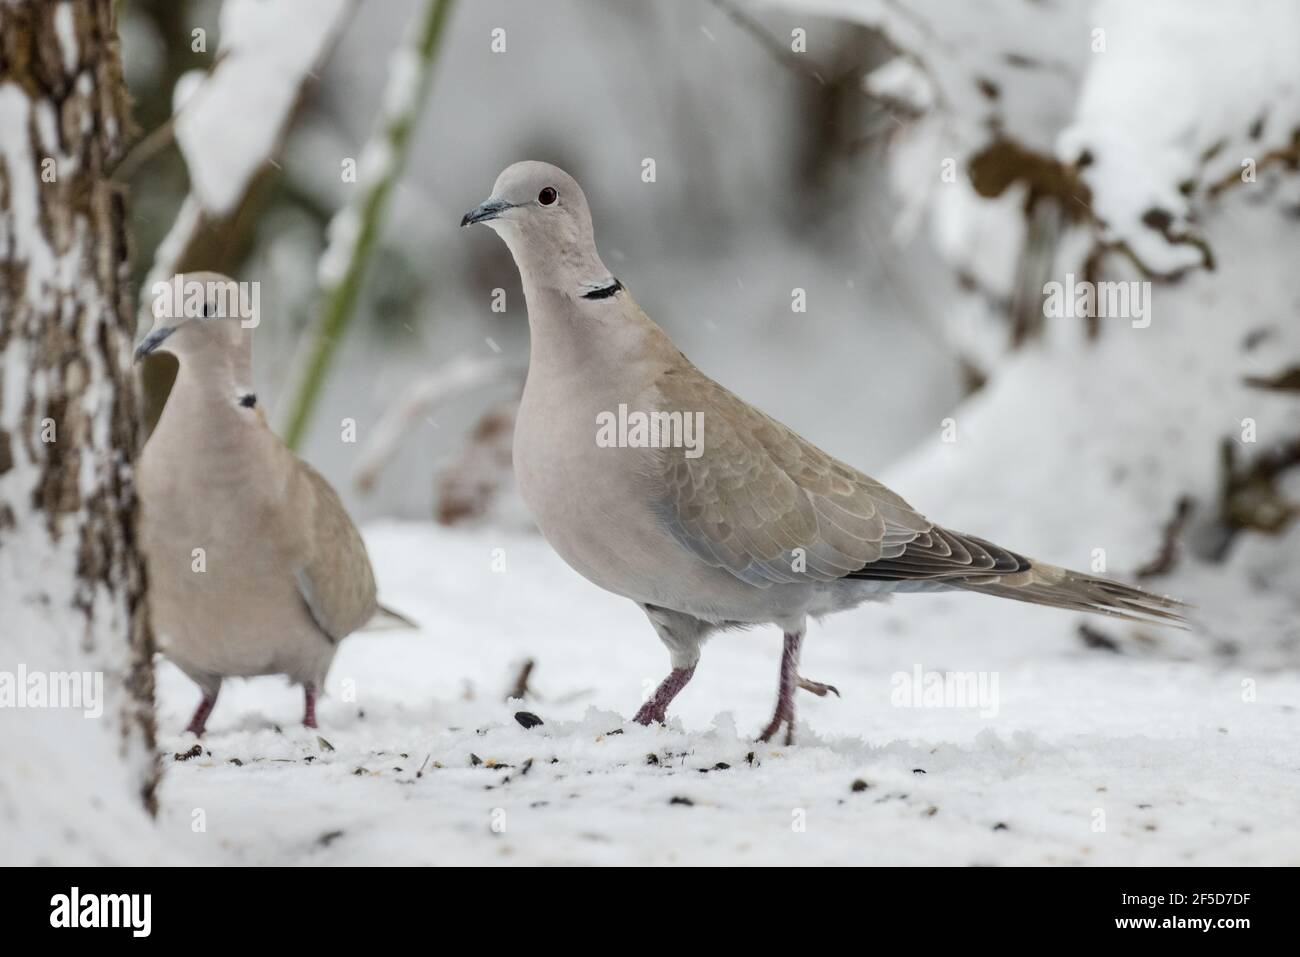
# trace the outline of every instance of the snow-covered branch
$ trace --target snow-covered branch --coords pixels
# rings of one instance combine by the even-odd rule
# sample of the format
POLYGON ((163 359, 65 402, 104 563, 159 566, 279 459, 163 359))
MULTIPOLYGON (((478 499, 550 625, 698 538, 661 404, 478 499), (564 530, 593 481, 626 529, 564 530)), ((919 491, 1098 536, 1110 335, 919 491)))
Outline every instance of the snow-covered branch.
POLYGON ((323 299, 305 368, 290 402, 285 441, 293 449, 299 445, 337 345, 353 314, 367 267, 376 246, 390 194, 400 178, 404 166, 413 129, 423 103, 452 0, 426 0, 408 42, 393 55, 378 124, 358 163, 356 196, 337 213, 329 227, 329 242, 318 267, 323 299))

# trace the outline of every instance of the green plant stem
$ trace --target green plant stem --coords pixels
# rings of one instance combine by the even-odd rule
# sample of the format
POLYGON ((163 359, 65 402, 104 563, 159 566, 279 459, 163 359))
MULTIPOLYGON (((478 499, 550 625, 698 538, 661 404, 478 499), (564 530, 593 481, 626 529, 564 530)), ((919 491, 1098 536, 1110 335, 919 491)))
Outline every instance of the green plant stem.
MULTIPOLYGON (((322 303, 314 329, 311 350, 291 404, 283 441, 295 451, 300 445, 338 345, 354 314, 368 264, 374 253, 391 193, 405 165, 415 122, 427 97, 429 82, 442 33, 454 0, 428 0, 421 14, 413 45, 419 64, 417 92, 408 108, 391 115, 385 112, 373 138, 381 141, 389 159, 387 166, 372 182, 361 184, 361 192, 351 206, 360 221, 346 267, 341 276, 323 289, 322 303)), ((402 78, 390 75, 389 83, 400 82, 402 78)))

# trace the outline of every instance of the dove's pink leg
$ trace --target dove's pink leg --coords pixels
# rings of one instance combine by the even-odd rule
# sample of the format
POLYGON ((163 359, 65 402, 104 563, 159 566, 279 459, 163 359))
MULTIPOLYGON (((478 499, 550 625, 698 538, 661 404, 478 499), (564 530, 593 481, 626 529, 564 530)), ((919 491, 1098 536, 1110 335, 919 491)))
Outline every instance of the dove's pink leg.
POLYGON ((204 693, 202 698, 187 728, 187 732, 200 737, 204 734, 206 722, 215 705, 217 695, 204 693))
POLYGON ((303 726, 314 729, 317 728, 316 713, 316 690, 314 684, 306 683, 304 687, 305 706, 303 722, 303 726))
POLYGON ((695 666, 687 668, 674 668, 658 687, 651 698, 645 702, 634 717, 636 723, 647 725, 653 722, 664 723, 666 716, 666 709, 674 698, 686 685, 694 674, 695 666))
POLYGON ((803 630, 793 633, 785 633, 776 707, 771 721, 759 736, 760 741, 767 742, 778 732, 783 724, 786 726, 785 745, 793 745, 793 733, 795 718, 795 692, 802 680, 798 673, 800 650, 803 630))

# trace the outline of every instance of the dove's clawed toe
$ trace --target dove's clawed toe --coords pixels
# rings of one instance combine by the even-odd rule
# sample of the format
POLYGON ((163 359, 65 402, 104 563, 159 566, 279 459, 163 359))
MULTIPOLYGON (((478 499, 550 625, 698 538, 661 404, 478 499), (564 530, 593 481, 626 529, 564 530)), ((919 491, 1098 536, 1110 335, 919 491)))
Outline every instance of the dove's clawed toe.
POLYGON ((833 693, 837 698, 842 697, 840 693, 836 687, 832 685, 814 681, 800 676, 797 682, 799 687, 820 697, 824 697, 829 693, 833 693))

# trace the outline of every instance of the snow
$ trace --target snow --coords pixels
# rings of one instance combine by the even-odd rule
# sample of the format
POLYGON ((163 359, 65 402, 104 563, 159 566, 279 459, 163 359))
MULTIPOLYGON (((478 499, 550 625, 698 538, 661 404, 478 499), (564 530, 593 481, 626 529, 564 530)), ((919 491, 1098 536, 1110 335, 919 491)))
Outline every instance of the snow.
POLYGON ((386 413, 370 428, 368 437, 362 446, 352 478, 358 487, 371 488, 382 471, 403 446, 418 422, 432 416, 439 407, 462 394, 499 383, 504 379, 516 386, 526 370, 511 365, 495 357, 481 358, 466 354, 452 360, 434 370, 424 378, 407 385, 393 402, 386 413))
POLYGON ((1205 185, 1240 173, 1242 160, 1285 147, 1300 116, 1300 8, 1287 0, 1260 4, 1249 17, 1226 14, 1223 5, 1205 0, 1192 3, 1164 1, 1144 4, 1101 2, 1095 6, 1097 22, 1109 25, 1106 53, 1097 55, 1084 78, 1074 121, 1058 138, 1057 155, 1071 161, 1087 149, 1095 162, 1082 173, 1094 192, 1093 207, 1112 235, 1128 242, 1141 259, 1157 272, 1170 273, 1201 262, 1196 247, 1172 245, 1140 221, 1146 211, 1156 207, 1174 215, 1173 232, 1193 232, 1189 199, 1178 190, 1186 180, 1205 185), (1254 122, 1261 121, 1258 137, 1250 134, 1254 122))
MULTIPOLYGON (((102 859, 240 864, 446 863, 1300 864, 1300 822, 1294 813, 1300 652, 1300 525, 1283 535, 1242 534, 1224 563, 1200 560, 1185 548, 1172 574, 1147 585, 1197 604, 1187 634, 1090 618, 1119 652, 1084 648, 1077 615, 963 594, 909 597, 834 617, 811 627, 803 671, 843 692, 843 699, 801 696, 799 742, 793 747, 755 745, 772 706, 781 639, 773 628, 715 637, 665 729, 626 723, 667 669, 667 655, 632 603, 594 588, 533 534, 385 522, 366 527, 384 602, 423 622, 420 632, 387 632, 349 637, 331 671, 318 734, 298 727, 302 697, 278 678, 228 682, 196 757, 183 729, 198 691, 172 665, 160 661, 158 720, 166 766, 154 844, 117 805, 90 812, 74 774, 90 766, 98 793, 127 793, 129 776, 74 730, 42 724, 39 739, 69 741, 65 765, 53 765, 21 717, 0 737, 0 764, 65 820, 91 821, 108 835, 102 859), (895 684, 915 671, 968 672, 997 682, 996 707, 895 707, 895 684), (535 658, 534 695, 521 702, 502 701, 522 659, 535 658), (535 712, 545 724, 526 731, 513 716, 535 712)), ((982 289, 1008 296, 1024 234, 1023 193, 980 197, 936 175, 942 158, 962 164, 997 125, 1012 138, 1068 162, 1086 147, 1096 160, 1083 171, 1110 240, 1122 239, 1158 269, 1175 269, 1196 259, 1192 248, 1166 242, 1141 217, 1153 204, 1169 210, 1177 230, 1196 220, 1221 259, 1215 272, 1155 286, 1151 327, 1104 321, 1100 339, 1085 343, 1078 322, 1047 320, 1046 335, 1014 355, 1005 352, 1005 320, 980 296, 901 310, 916 325, 932 315, 992 375, 986 388, 950 413, 956 443, 939 441, 939 424, 879 477, 941 522, 1057 563, 1085 569, 1103 548, 1109 573, 1124 576, 1156 553, 1161 529, 1178 495, 1197 500, 1196 524, 1216 506, 1218 439, 1259 422, 1260 446, 1241 446, 1244 456, 1295 429, 1294 399, 1245 387, 1243 374, 1273 375, 1300 347, 1295 289, 1279 282, 1279 251, 1294 248, 1294 222, 1280 214, 1288 186, 1261 173, 1259 185, 1208 197, 1206 185, 1284 142, 1297 116, 1295 8, 1273 3, 1244 18, 1208 5, 785 1, 784 8, 835 13, 882 26, 905 53, 870 76, 867 89, 929 113, 898 134, 885 157, 902 200, 900 227, 925 216, 947 266, 916 270, 941 289, 949 271, 970 271, 982 289), (1107 53, 1089 49, 1093 29, 1107 28, 1107 53), (1190 202, 1176 187, 1194 173, 1200 185, 1190 202), (1257 329, 1269 331, 1268 347, 1242 344, 1257 329), (981 93, 974 77, 996 84, 997 98, 981 93)), ((697 258, 718 289, 780 303, 748 327, 755 351, 781 342, 783 365, 810 371, 814 388, 715 347, 710 372, 856 464, 916 426, 913 393, 888 386, 923 377, 943 390, 935 363, 903 354, 895 325, 880 339, 865 339, 867 282, 848 294, 828 277, 830 251, 748 228, 746 243, 697 258), (786 291, 806 285, 821 314, 790 330, 786 291)), ((229 1, 223 8, 222 57, 210 81, 175 92, 183 147, 203 206, 214 210, 232 196, 262 162, 329 5, 229 1)), ((472 165, 475 184, 459 181, 438 198, 482 195, 482 156, 532 128, 503 121, 500 110, 464 112, 463 140, 497 145, 422 165, 472 165)), ((653 311, 696 356, 713 329, 741 329, 705 296, 653 311)), ((0 550, 0 580, 57 580, 73 559, 71 535, 49 567, 18 567, 28 543, 9 538, 0 550)), ((628 269, 646 303, 667 293, 683 264, 664 257, 631 256, 628 269)), ((38 829, 0 829, 0 859, 66 858, 38 829)), ((416 101, 415 64, 404 54, 390 67, 383 107, 388 114, 416 101)), ((356 237, 356 219, 336 225, 320 278, 341 274, 356 237)), ((630 75, 622 66, 624 47, 589 42, 583 50, 612 57, 603 73, 573 56, 573 77, 630 75)), ((620 197, 618 163, 590 159, 591 194, 620 197)), ((1090 242, 1062 235, 1053 278, 1078 270, 1090 242)), ((734 153, 720 154, 727 180, 745 198, 758 191, 734 153)), ((362 185, 392 166, 390 152, 363 153, 362 185)), ((453 209, 415 197, 395 213, 431 218, 453 209)), ((502 58, 492 69, 526 82, 536 62, 502 58)), ((202 218, 191 198, 169 240, 168 249, 202 218)), ((34 635, 43 621, 31 605, 5 624, 34 635)), ((0 124, 21 129, 22 115, 0 86, 0 124)), ((431 462, 428 435, 411 430, 408 458, 431 462)), ((363 449, 348 447, 349 465, 328 470, 341 489, 363 449)), ((722 192, 699 202, 709 217, 725 209, 722 192)), ((717 111, 749 125, 764 114, 717 111)), ((337 185, 337 164, 314 164, 337 185)), ((449 57, 484 45, 448 44, 449 57)))
POLYGON ((192 69, 181 74, 177 79, 173 88, 172 97, 172 110, 174 114, 179 114, 198 91, 202 89, 209 76, 208 71, 197 69, 192 69))
MULTIPOLYGON (((26 264, 28 277, 25 285, 27 299, 35 305, 44 290, 44 281, 52 277, 56 268, 55 255, 44 239, 45 235, 40 223, 38 164, 28 135, 13 135, 0 138, 0 161, 9 176, 8 193, 10 197, 9 217, 0 217, 0 248, 11 249, 14 260, 26 264)), ((0 130, 27 130, 32 112, 31 101, 18 85, 7 82, 0 84, 0 130)), ((17 414, 19 406, 10 406, 17 414)), ((38 123, 38 131, 44 124, 38 123)))
MULTIPOLYGON (((130 344, 112 325, 112 309, 83 276, 93 248, 85 215, 43 224, 40 197, 46 187, 39 179, 42 161, 53 160, 61 182, 78 170, 62 148, 55 107, 30 98, 19 85, 0 82, 0 165, 6 177, 0 241, 16 279, 24 288, 25 301, 14 301, 2 354, 4 403, 0 407, 0 434, 8 460, 0 470, 0 606, 3 610, 0 673, 8 683, 21 674, 38 686, 56 687, 70 673, 85 674, 108 695, 105 709, 87 717, 79 706, 4 707, 0 754, 0 860, 7 864, 88 864, 153 863, 167 859, 138 797, 153 762, 124 698, 128 619, 125 582, 115 581, 113 595, 99 576, 122 574, 114 538, 97 525, 93 502, 120 500, 122 458, 110 446, 117 405, 104 389, 106 350, 117 348, 123 362, 130 344), (45 511, 51 456, 41 433, 47 419, 59 430, 53 440, 74 446, 62 459, 67 475, 57 506, 45 511), (68 348, 56 330, 81 334, 79 361, 53 364, 30 351, 38 339, 46 352, 68 348), (47 342, 34 333, 44 320, 51 327, 47 342), (46 232, 59 234, 53 247, 46 232)), ((56 7, 53 20, 66 66, 75 67, 77 55, 70 4, 56 7)), ((70 109, 86 125, 98 112, 72 98, 70 109)), ((92 80, 85 70, 71 82, 78 96, 87 96, 92 80)), ((104 126, 108 140, 115 136, 111 116, 104 126)))
MULTIPOLYGON (((0 537, 0 581, 3 585, 4 641, 0 643, 0 674, 15 677, 23 672, 39 681, 70 672, 93 673, 93 682, 108 689, 108 707, 99 717, 86 717, 81 707, 1 708, 0 761, 0 862, 7 864, 149 864, 170 860, 169 853, 158 841, 135 797, 149 759, 136 734, 123 738, 121 692, 125 678, 120 668, 118 641, 126 628, 122 601, 111 599, 100 585, 87 594, 73 592, 80 564, 79 539, 85 513, 73 512, 60 517, 57 536, 51 536, 46 518, 27 510, 0 537), (55 614, 50 609, 75 609, 81 600, 92 603, 93 652, 86 652, 87 630, 78 610, 55 614)), ((4 352, 5 395, 0 426, 11 437, 23 436, 22 403, 11 399, 31 380, 30 398, 41 408, 48 385, 44 379, 28 380, 27 353, 21 339, 10 342, 4 352)), ((27 454, 27 441, 9 443, 16 462, 0 476, 0 502, 28 502, 42 473, 40 463, 27 454)), ((88 498, 108 477, 84 465, 97 458, 88 452, 81 457, 80 489, 88 498)), ((103 443, 107 403, 100 403, 100 414, 90 424, 95 441, 103 443)))
POLYGON ((890 163, 897 191, 906 203, 921 195, 933 201, 940 219, 947 204, 973 214, 964 173, 957 188, 932 189, 940 160, 955 156, 960 165, 995 138, 1004 137, 1072 165, 1087 151, 1092 161, 1079 173, 1092 192, 1091 204, 1102 240, 1125 244, 1154 274, 1171 275, 1202 264, 1201 250, 1178 239, 1202 233, 1193 203, 1179 188, 1191 181, 1200 195, 1214 182, 1240 174, 1242 162, 1286 147, 1300 116, 1300 7, 1289 0, 1262 1, 1246 18, 1219 0, 1027 4, 1021 0, 994 0, 956 5, 944 0, 777 0, 766 5, 786 11, 829 15, 877 27, 907 55, 880 68, 867 78, 867 90, 885 96, 923 103, 933 89, 933 108, 901 138, 922 141, 924 154, 900 149, 890 163), (1171 215, 1167 231, 1143 221, 1153 207, 1171 215))
POLYGON ((411 116, 419 104, 425 70, 419 51, 410 45, 403 45, 394 51, 390 59, 388 80, 383 93, 383 115, 389 118, 411 116))
POLYGON ((176 136, 190 172, 192 187, 207 212, 220 215, 231 211, 266 158, 272 154, 299 93, 304 76, 315 67, 353 5, 351 0, 279 0, 275 4, 256 0, 228 0, 221 6, 219 59, 208 79, 195 91, 187 75, 180 77, 187 85, 186 95, 173 97, 186 105, 176 116, 176 136))
POLYGON ((63 57, 65 70, 70 74, 74 71, 78 63, 79 50, 77 41, 73 6, 72 2, 62 2, 57 5, 54 12, 53 22, 60 49, 63 57))
POLYGON ((753 743, 773 703, 781 637, 772 628, 715 637, 664 728, 640 728, 627 720, 667 668, 667 656, 636 606, 584 582, 537 536, 387 522, 366 529, 384 601, 421 622, 422 631, 354 635, 346 640, 332 669, 316 733, 298 726, 302 698, 280 678, 227 682, 198 757, 178 761, 196 742, 180 732, 198 696, 195 688, 169 663, 159 667, 160 743, 167 755, 159 827, 165 841, 201 862, 252 864, 566 864, 797 863, 801 864, 1300 863, 1300 824, 1293 813, 1298 676, 1227 667, 1209 658, 1198 636, 1164 631, 1118 655, 1084 649, 1070 637, 1072 615, 971 596, 912 597, 839 615, 812 629, 803 673, 839 686, 843 699, 800 696, 800 741, 788 749, 753 743), (987 670, 999 676, 997 717, 982 718, 978 708, 894 708, 892 675, 925 670, 987 670), (504 702, 522 658, 536 658, 530 700, 504 702), (526 731, 513 717, 519 710, 537 714, 545 724, 526 731), (1257 701, 1243 702, 1241 680, 1256 681, 1257 701), (196 808, 205 813, 206 832, 192 830, 196 808), (492 571, 495 549, 505 556, 505 572, 492 571), (1105 812, 1105 832, 1093 832, 1096 811, 1105 812), (807 830, 791 830, 803 810, 807 830))
POLYGON ((398 173, 403 159, 397 152, 399 131, 414 121, 432 61, 424 58, 417 47, 418 37, 412 33, 390 57, 389 71, 382 98, 382 107, 374 129, 364 147, 357 168, 357 177, 354 190, 327 226, 327 245, 317 266, 317 275, 323 289, 329 290, 343 281, 355 257, 365 218, 370 215, 370 205, 380 189, 398 173))
POLYGON ((936 107, 951 117, 953 140, 970 148, 987 140, 992 124, 1029 146, 1049 150, 1056 131, 1055 118, 1071 111, 1078 81, 1090 62, 1090 34, 1095 25, 1088 3, 1054 5, 1025 3, 1021 0, 983 0, 955 5, 947 0, 764 0, 763 6, 793 14, 803 13, 833 17, 878 28, 928 74, 936 107), (989 96, 980 88, 979 79, 997 88, 997 96, 989 96))
POLYGON ((863 79, 863 89, 874 96, 891 99, 911 109, 924 111, 934 106, 934 91, 926 74, 914 61, 899 55, 872 72, 863 79))
POLYGON ((361 233, 361 218, 357 208, 350 204, 341 208, 331 219, 327 227, 327 244, 317 265, 317 276, 322 288, 330 289, 340 284, 345 277, 361 233))
MULTIPOLYGON (((386 521, 365 529, 384 602, 421 622, 422 631, 356 635, 345 641, 329 678, 319 734, 298 727, 302 699, 279 678, 227 683, 198 756, 177 762, 196 742, 181 733, 198 692, 172 665, 159 666, 160 744, 168 756, 159 826, 164 841, 201 862, 252 864, 1300 864, 1300 820, 1295 813, 1300 636, 1300 524, 1277 536, 1243 533, 1223 563, 1205 561, 1184 546, 1173 573, 1144 584, 1196 604, 1190 632, 1127 624, 971 595, 907 596, 814 623, 805 647, 803 674, 838 686, 844 698, 800 696, 799 741, 791 748, 753 742, 772 709, 781 639, 774 627, 714 637, 664 729, 626 723, 668 668, 668 656, 635 605, 586 583, 537 536, 488 528, 456 530, 386 521), (894 688, 917 668, 997 680, 996 708, 895 707, 894 688), (523 659, 536 659, 528 700, 503 702, 523 659), (1118 652, 1083 647, 1077 628, 1084 621, 1115 643, 1118 652), (513 715, 534 712, 545 724, 525 731, 513 715), (193 831, 195 809, 204 811, 205 832, 193 831)), ((1219 269, 1154 287, 1151 326, 1106 319, 1100 338, 1088 344, 1077 321, 1049 320, 1041 343, 1004 357, 987 387, 953 410, 958 441, 940 442, 940 427, 878 477, 934 519, 1053 563, 1086 569, 1104 548, 1108 573, 1122 578, 1153 557, 1177 496, 1196 498, 1195 525, 1209 520, 1218 498, 1217 440, 1255 418, 1261 439, 1245 455, 1294 430, 1294 399, 1244 386, 1243 374, 1276 374, 1279 358, 1300 352, 1293 289, 1278 299, 1275 250, 1288 247, 1294 227, 1284 216, 1263 216, 1247 191, 1232 191, 1212 208, 1219 269), (1268 330, 1268 348, 1243 344, 1255 330, 1268 330)), ((834 412, 871 430, 894 411, 849 397, 834 412)), ((716 370, 725 385, 744 372, 738 361, 716 370)), ((765 409, 782 419, 794 395, 765 409)))

